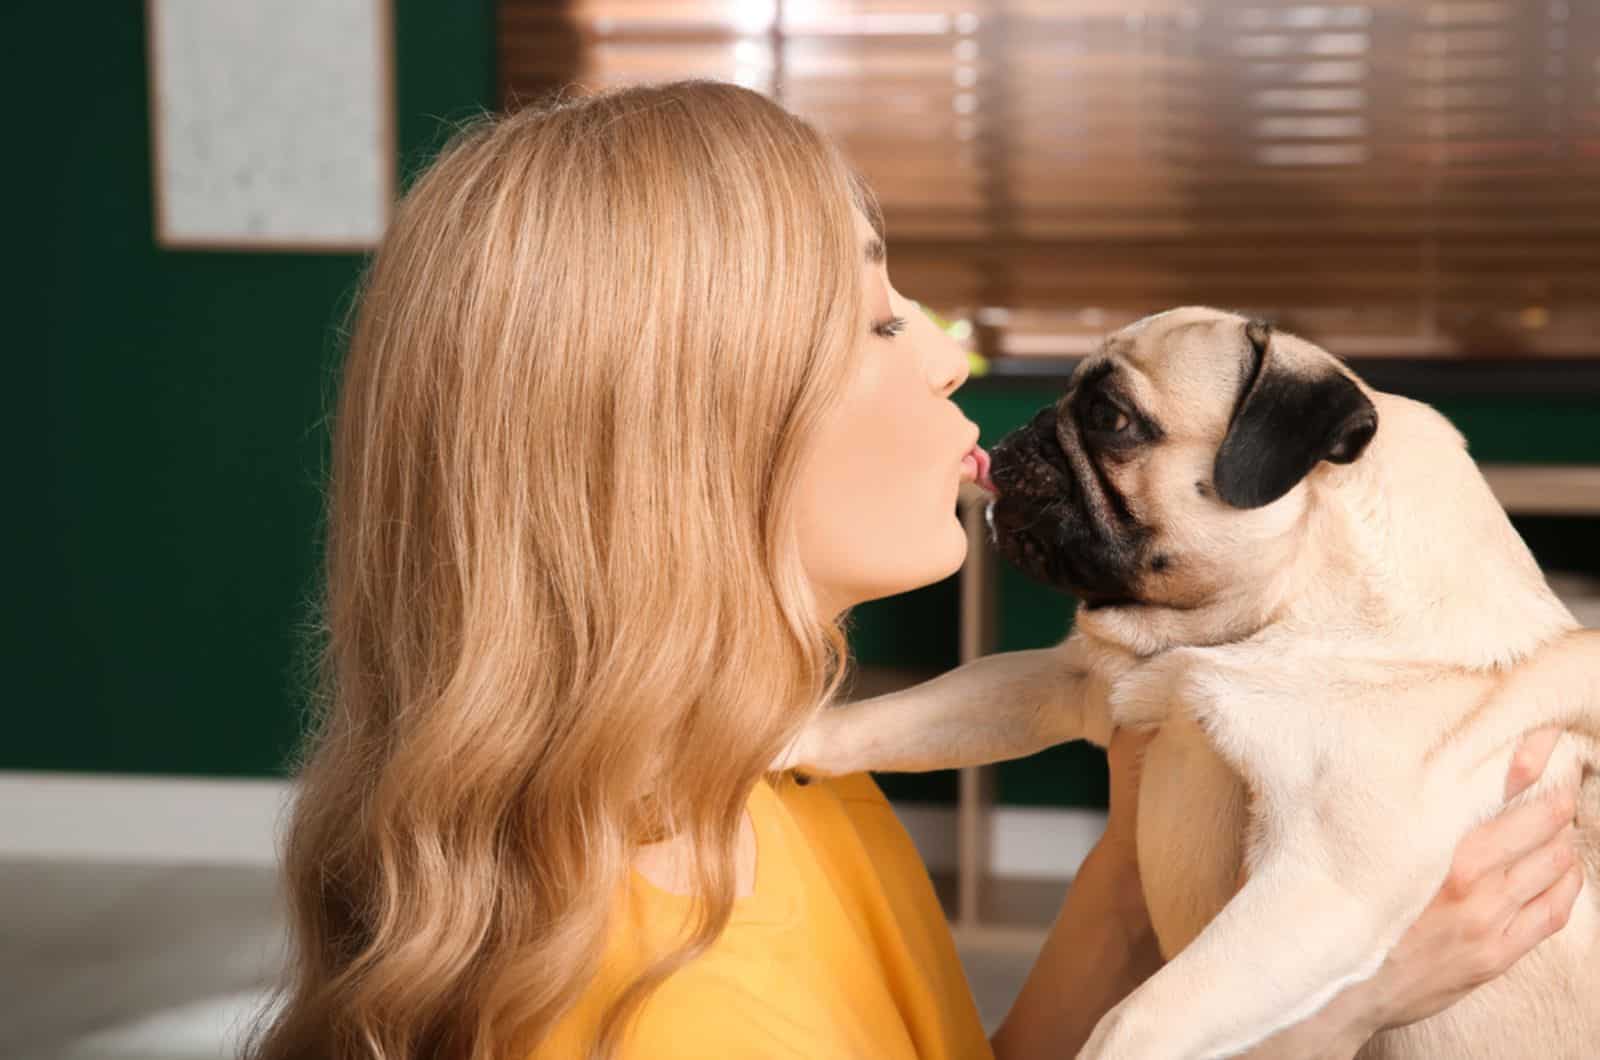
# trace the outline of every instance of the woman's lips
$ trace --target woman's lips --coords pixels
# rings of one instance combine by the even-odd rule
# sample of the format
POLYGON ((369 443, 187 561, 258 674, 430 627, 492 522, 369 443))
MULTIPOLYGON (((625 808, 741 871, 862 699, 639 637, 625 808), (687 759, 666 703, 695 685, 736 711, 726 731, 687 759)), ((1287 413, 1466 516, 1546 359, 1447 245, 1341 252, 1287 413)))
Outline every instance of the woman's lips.
POLYGON ((997 492, 989 476, 990 466, 990 457, 982 447, 975 445, 962 459, 964 480, 975 482, 979 487, 993 495, 997 492))

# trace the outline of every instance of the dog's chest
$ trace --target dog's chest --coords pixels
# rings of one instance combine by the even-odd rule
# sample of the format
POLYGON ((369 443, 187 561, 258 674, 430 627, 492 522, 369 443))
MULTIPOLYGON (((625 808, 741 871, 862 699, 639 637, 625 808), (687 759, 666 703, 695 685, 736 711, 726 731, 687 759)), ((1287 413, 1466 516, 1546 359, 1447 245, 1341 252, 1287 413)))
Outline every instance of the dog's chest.
POLYGON ((1138 815, 1138 852, 1144 893, 1163 956, 1169 959, 1194 939, 1235 893, 1244 850, 1247 821, 1246 790, 1236 775, 1210 747, 1197 725, 1186 716, 1171 717, 1148 745, 1142 771, 1138 815))

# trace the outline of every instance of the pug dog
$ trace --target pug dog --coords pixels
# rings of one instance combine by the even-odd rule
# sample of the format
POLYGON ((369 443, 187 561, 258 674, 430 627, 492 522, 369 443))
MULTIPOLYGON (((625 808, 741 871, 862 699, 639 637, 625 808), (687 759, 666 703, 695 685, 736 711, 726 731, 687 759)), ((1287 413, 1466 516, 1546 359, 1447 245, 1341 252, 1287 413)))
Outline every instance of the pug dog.
POLYGON ((1502 808, 1504 777, 1521 736, 1543 725, 1566 729, 1530 799, 1553 785, 1581 783, 1578 819, 1586 884, 1567 924, 1505 974, 1430 1020, 1379 1034, 1361 1055, 1370 1058, 1578 1060, 1600 1054, 1600 630, 1583 631, 1551 590, 1449 421, 1425 404, 1373 390, 1324 349, 1256 320, 1193 306, 1151 316, 1111 335, 1076 371, 1064 395, 995 447, 988 518, 997 550, 1029 575, 1081 600, 1072 635, 1054 648, 991 655, 901 692, 822 711, 781 764, 834 775, 864 769, 912 771, 990 763, 1082 737, 1104 746, 1115 726, 1158 727, 1142 769, 1137 838, 1141 880, 1166 965, 1101 1020, 1081 1057, 1168 1060, 1236 1055, 1316 1011, 1349 984, 1369 977, 1442 885, 1461 837, 1502 808))

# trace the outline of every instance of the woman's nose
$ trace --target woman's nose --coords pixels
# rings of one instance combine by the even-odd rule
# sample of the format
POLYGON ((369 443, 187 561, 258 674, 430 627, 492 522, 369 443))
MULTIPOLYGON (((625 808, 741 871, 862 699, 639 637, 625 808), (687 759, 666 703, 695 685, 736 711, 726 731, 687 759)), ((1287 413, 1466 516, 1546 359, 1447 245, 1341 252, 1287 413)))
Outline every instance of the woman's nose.
POLYGON ((964 347, 941 328, 918 305, 916 311, 926 325, 928 350, 927 355, 931 380, 936 390, 943 396, 948 396, 965 383, 970 375, 970 360, 964 347))

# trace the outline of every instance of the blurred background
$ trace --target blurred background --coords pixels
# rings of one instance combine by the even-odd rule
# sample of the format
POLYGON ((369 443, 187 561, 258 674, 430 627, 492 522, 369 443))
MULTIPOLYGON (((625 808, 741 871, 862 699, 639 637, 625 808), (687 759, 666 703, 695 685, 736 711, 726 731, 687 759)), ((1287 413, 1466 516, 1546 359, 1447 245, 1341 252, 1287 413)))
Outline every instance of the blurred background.
MULTIPOLYGON (((14 152, 5 173, 16 241, 12 335, 19 510, 8 523, 16 601, 9 611, 7 725, 0 761, 0 1057, 219 1057, 280 957, 272 839, 304 710, 300 668, 318 560, 320 488, 343 313, 395 197, 466 115, 622 82, 698 75, 733 80, 769 94, 837 137, 883 199, 894 281, 969 342, 978 372, 957 398, 990 443, 1058 394, 1074 364, 1108 330, 1158 309, 1196 301, 1264 316, 1347 357, 1373 385, 1428 400, 1454 419, 1553 581, 1591 626, 1600 616, 1600 6, 1587 0, 1372 0, 1350 4, 1227 0, 571 0, 151 0, 81 9, 33 0, 7 6, 14 152)), ((997 1020, 1104 815, 1104 756, 1079 744, 973 774, 882 777, 946 896, 986 1019, 997 1020)), ((979 555, 961 577, 856 612, 854 693, 901 687, 984 650, 1050 645, 1070 629, 1069 603, 979 555)))

